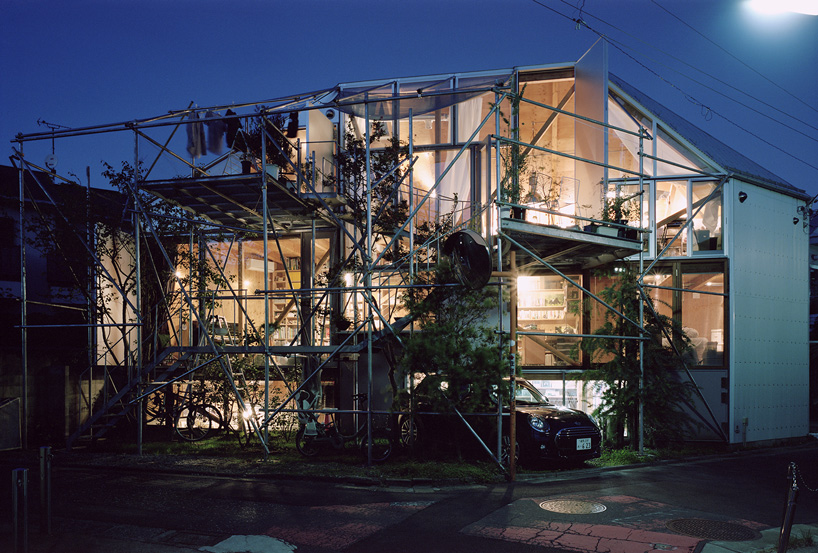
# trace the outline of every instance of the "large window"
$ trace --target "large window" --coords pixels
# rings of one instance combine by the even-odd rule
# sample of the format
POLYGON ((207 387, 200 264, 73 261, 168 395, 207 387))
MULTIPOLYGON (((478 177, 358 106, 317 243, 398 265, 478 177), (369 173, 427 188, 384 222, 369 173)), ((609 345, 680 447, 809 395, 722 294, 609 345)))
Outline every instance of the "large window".
POLYGON ((669 257, 694 255, 698 253, 722 251, 723 247, 723 222, 722 195, 717 183, 710 181, 680 180, 676 181, 657 181, 655 187, 656 239, 656 255, 664 251, 663 255, 669 257))
POLYGON ((680 322, 690 346, 685 353, 685 359, 689 366, 723 366, 725 362, 726 344, 725 314, 726 310, 726 282, 723 262, 701 263, 679 262, 653 270, 643 281, 659 314, 673 318, 680 322))
POLYGON ((692 230, 694 239, 692 243, 694 252, 707 251, 722 251, 722 197, 721 190, 716 190, 717 184, 713 182, 694 182, 691 187, 692 195, 692 230))
MULTIPOLYGON (((518 277, 518 331, 540 333, 544 335, 521 335, 518 341, 522 364, 533 366, 579 366, 578 339, 570 335, 581 333, 580 290, 558 275, 518 277)), ((579 281, 579 276, 571 276, 572 280, 579 281)))

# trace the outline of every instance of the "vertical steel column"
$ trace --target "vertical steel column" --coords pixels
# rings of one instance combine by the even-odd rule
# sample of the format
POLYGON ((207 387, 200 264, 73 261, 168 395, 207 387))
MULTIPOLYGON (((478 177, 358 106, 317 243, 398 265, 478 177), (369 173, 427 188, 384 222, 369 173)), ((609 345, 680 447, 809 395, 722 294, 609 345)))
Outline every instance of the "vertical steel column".
MULTIPOLYGON (((134 249, 135 261, 135 305, 137 322, 142 318, 141 307, 142 294, 141 285, 141 234, 140 230, 141 218, 136 209, 134 213, 135 245, 134 249)), ((138 324, 136 328, 136 349, 137 393, 141 396, 143 391, 142 372, 142 325, 138 324)), ((137 454, 141 456, 143 452, 143 419, 144 397, 137 402, 137 454)), ((139 194, 139 167, 138 132, 134 132, 134 154, 133 185, 134 195, 139 194)), ((127 346, 127 339, 124 344, 127 346)), ((158 331, 154 327, 154 332, 158 331)))
POLYGON ((23 468, 13 469, 11 482, 12 490, 12 519, 14 542, 14 548, 16 553, 28 553, 28 469, 23 468))
MULTIPOLYGON (((269 287, 269 261, 268 257, 269 253, 268 234, 269 230, 268 223, 268 195, 266 161, 266 133, 262 131, 261 138, 262 160, 262 169, 261 173, 262 181, 262 200, 263 206, 262 210, 263 220, 263 250, 264 290, 269 287)), ((270 321, 270 296, 265 294, 264 299, 264 421, 263 440, 266 445, 268 441, 268 426, 266 422, 269 416, 269 343, 270 321)), ((262 127, 266 132, 266 118, 262 117, 262 127)), ((267 460, 269 452, 265 444, 265 460, 267 460)), ((299 165, 298 178, 300 184, 300 163, 299 165)), ((287 268, 285 259, 282 255, 282 260, 287 268)), ((252 417, 256 413, 251 413, 252 417)))
POLYGON ((41 533, 51 534, 52 525, 51 524, 51 518, 52 511, 51 507, 52 487, 51 488, 52 459, 51 446, 40 447, 40 527, 41 533))
MULTIPOLYGON (((87 301, 86 299, 87 321, 89 324, 87 331, 87 360, 89 372, 93 370, 92 367, 97 361, 97 328, 91 325, 96 321, 96 291, 95 272, 93 264, 90 261, 86 269, 87 287, 87 301)), ((86 177, 87 181, 86 198, 86 243, 96 251, 95 244, 94 228, 91 221, 91 191, 90 166, 86 166, 86 177)), ((66 436, 70 435, 67 430, 69 416, 66 412, 66 436)))
MULTIPOLYGON (((22 162, 18 173, 19 179, 19 208, 20 252, 21 302, 21 409, 21 444, 23 450, 27 449, 28 435, 28 399, 27 388, 28 384, 27 331, 27 296, 26 273, 25 228, 25 204, 24 181, 24 170, 22 162)), ((22 157, 22 142, 20 142, 20 154, 22 157)))
POLYGON ((372 346, 373 326, 372 299, 371 291, 372 281, 372 187, 369 107, 368 98, 365 104, 366 176, 365 180, 367 205, 366 220, 366 257, 365 288, 364 292, 367 296, 367 375, 368 379, 367 386, 367 465, 372 465, 372 400, 373 396, 372 367, 372 356, 373 350, 372 346))
MULTIPOLYGON (((645 377, 644 358, 644 340, 638 340, 640 367, 639 394, 638 427, 639 427, 638 442, 638 450, 640 454, 644 454, 644 400, 643 396, 645 388, 644 377, 645 377)), ((644 137, 642 128, 640 126, 639 139, 639 158, 640 208, 639 212, 640 220, 640 228, 642 215, 644 195, 644 179, 643 175, 644 161, 643 141, 644 137)), ((644 329, 644 298, 640 297, 639 306, 639 320, 640 334, 644 329)), ((642 245, 641 234, 640 232, 639 274, 641 279, 644 269, 644 248, 642 245)), ((636 284, 641 287, 639 279, 636 284)))
MULTIPOLYGON (((408 154, 409 160, 413 159, 414 144, 413 143, 413 109, 409 108, 408 115, 409 133, 408 154)), ((409 213, 413 213, 414 201, 414 189, 413 176, 414 174, 413 167, 409 168, 409 213)), ((409 251, 414 253, 414 233, 415 223, 413 217, 409 223, 409 251)), ((415 260, 414 255, 411 255, 409 261, 409 282, 413 283, 415 260)))
MULTIPOLYGON (((497 139, 494 140, 495 156, 495 182, 496 186, 495 197, 495 212, 498 232, 496 237, 497 249, 497 272, 503 271, 502 254, 502 240, 500 237, 501 208, 497 202, 501 201, 500 194, 500 163, 501 159, 499 147, 500 143, 497 139)), ((504 340, 503 309, 503 287, 498 285, 498 323, 499 349, 502 354, 504 340)), ((497 442, 497 459, 501 459, 502 455, 502 401, 498 401, 497 442)), ((500 132, 500 109, 495 110, 495 136, 499 136, 500 132)), ((499 106, 500 97, 499 93, 495 92, 495 106, 499 106)), ((489 199, 491 197, 489 185, 489 199)), ((491 138, 489 138, 489 144, 491 144, 491 138)))
POLYGON ((511 279, 509 308, 510 330, 510 353, 511 369, 510 373, 511 395, 509 409, 509 477, 512 482, 516 479, 516 451, 517 447, 516 442, 516 358, 518 350, 517 343, 517 305, 518 301, 517 292, 517 275, 516 250, 510 250, 510 263, 511 279))

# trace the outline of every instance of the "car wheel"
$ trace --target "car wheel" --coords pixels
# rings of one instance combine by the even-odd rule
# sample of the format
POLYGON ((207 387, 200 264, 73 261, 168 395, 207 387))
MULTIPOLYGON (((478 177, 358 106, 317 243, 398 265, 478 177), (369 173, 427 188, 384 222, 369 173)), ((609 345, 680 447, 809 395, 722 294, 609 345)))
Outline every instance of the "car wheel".
MULTIPOLYGON (((511 441, 509 435, 503 435, 502 439, 501 456, 500 463, 505 467, 509 467, 510 450, 511 441)), ((519 440, 515 442, 515 466, 520 466, 520 458, 521 460, 519 440)))
POLYGON ((404 416, 400 419, 399 428, 399 436, 400 444, 404 447, 413 447, 419 445, 419 440, 422 434, 420 420, 416 417, 408 416, 404 416))

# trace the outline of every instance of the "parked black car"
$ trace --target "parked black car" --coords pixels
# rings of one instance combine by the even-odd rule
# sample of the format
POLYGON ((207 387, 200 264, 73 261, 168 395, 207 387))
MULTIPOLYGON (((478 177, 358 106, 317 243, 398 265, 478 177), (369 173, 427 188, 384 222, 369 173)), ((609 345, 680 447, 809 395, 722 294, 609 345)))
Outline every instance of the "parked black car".
MULTIPOLYGON (((517 456, 518 463, 542 461, 556 461, 579 462, 599 457, 601 453, 601 432, 593 418, 584 412, 552 404, 528 381, 519 377, 515 379, 517 456)), ((467 393, 476 393, 470 390, 450 391, 444 382, 433 377, 428 377, 417 385, 414 416, 404 413, 399 416, 398 425, 401 443, 406 446, 430 447, 451 444, 456 438, 464 442, 477 442, 462 420, 450 410, 443 411, 439 409, 441 397, 462 396, 467 393)), ((490 449, 494 450, 496 445, 496 417, 482 415, 466 414, 465 418, 490 449)), ((506 463, 510 444, 508 417, 503 420, 503 461, 506 463)), ((504 406, 504 413, 508 414, 508 406, 504 406)))

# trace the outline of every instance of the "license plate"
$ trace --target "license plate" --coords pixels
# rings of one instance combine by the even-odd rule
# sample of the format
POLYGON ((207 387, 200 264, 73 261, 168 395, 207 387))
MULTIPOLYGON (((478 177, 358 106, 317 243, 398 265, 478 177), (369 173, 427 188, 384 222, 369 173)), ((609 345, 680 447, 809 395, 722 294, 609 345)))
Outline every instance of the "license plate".
POLYGON ((578 438, 576 444, 576 448, 578 451, 581 450, 590 450, 591 448, 591 438, 578 438))

